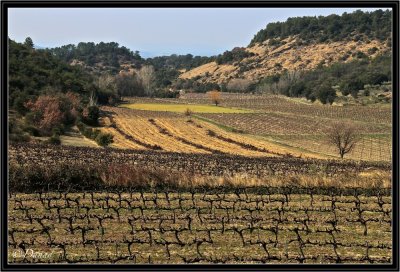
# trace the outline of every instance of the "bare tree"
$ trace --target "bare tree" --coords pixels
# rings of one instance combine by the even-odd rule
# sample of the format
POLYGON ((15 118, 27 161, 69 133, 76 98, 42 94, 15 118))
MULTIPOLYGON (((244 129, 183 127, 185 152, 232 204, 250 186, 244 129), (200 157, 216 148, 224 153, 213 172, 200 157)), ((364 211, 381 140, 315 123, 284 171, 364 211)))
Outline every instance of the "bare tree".
POLYGON ((116 89, 121 101, 123 96, 142 96, 143 94, 143 88, 141 83, 137 75, 123 74, 118 74, 115 79, 116 89))
POLYGON ((148 96, 152 96, 153 92, 152 87, 155 76, 155 74, 154 67, 150 65, 146 65, 141 68, 138 73, 138 76, 141 82, 144 89, 146 95, 148 96))
POLYGON ((301 78, 303 74, 303 70, 292 70, 288 71, 285 71, 281 76, 278 81, 262 82, 256 87, 256 91, 260 93, 279 94, 283 92, 285 90, 291 85, 295 83, 301 78))
POLYGON ((326 133, 329 143, 335 146, 337 149, 341 158, 343 159, 344 155, 350 152, 355 148, 356 144, 359 140, 359 134, 355 126, 342 122, 333 124, 331 128, 326 133))
POLYGON ((97 101, 97 97, 95 93, 95 92, 92 91, 90 95, 89 100, 88 106, 96 106, 98 105, 97 101))
POLYGON ((229 91, 244 92, 246 92, 252 83, 253 82, 247 79, 237 78, 234 79, 231 79, 226 86, 229 91))
POLYGON ((97 84, 98 88, 106 92, 115 93, 116 91, 116 81, 115 77, 105 74, 107 75, 102 75, 98 77, 97 84))

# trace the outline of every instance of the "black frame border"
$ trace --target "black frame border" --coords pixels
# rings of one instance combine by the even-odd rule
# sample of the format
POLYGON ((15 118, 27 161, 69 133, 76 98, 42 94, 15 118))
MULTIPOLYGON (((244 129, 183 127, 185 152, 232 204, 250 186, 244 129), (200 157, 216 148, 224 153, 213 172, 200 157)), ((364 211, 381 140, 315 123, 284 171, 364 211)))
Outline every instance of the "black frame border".
POLYGON ((197 0, 193 1, 163 1, 159 0, 151 1, 78 1, 74 0, 66 1, 15 1, 7 0, 1 2, 1 106, 0 110, 1 122, 1 222, 1 271, 52 271, 91 270, 96 271, 119 270, 179 271, 185 270, 198 271, 206 270, 213 271, 239 271, 243 270, 252 271, 270 270, 281 271, 321 271, 325 270, 332 271, 342 270, 351 271, 399 271, 399 154, 399 8, 400 4, 397 0, 385 1, 347 1, 339 0, 317 1, 313 0, 285 1, 224 1, 197 0), (391 8, 393 13, 392 48, 393 69, 392 74, 393 97, 392 110, 392 148, 392 204, 393 214, 392 218, 393 224, 392 243, 392 264, 286 264, 228 264, 224 265, 212 264, 186 264, 182 265, 174 264, 151 265, 139 264, 132 265, 118 264, 8 264, 7 260, 8 250, 8 232, 6 228, 8 220, 7 214, 8 208, 8 86, 8 57, 8 8, 35 8, 148 8, 152 7, 163 8, 276 8, 322 8, 333 7, 342 8, 346 7, 363 8, 391 8))

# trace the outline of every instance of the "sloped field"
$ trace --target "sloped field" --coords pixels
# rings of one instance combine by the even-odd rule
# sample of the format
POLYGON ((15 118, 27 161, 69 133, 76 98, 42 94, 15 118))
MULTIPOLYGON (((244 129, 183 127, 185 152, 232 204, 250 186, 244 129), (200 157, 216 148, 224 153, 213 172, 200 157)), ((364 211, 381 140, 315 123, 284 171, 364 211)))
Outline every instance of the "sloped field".
POLYGON ((193 153, 202 153, 231 154, 255 157, 264 156, 275 156, 300 155, 298 154, 293 154, 291 150, 276 144, 272 144, 236 133, 231 133, 209 123, 193 118, 185 117, 181 114, 169 112, 143 111, 123 108, 107 107, 102 108, 106 112, 105 123, 110 124, 104 130, 115 135, 113 147, 139 149, 150 149, 174 152, 193 153))

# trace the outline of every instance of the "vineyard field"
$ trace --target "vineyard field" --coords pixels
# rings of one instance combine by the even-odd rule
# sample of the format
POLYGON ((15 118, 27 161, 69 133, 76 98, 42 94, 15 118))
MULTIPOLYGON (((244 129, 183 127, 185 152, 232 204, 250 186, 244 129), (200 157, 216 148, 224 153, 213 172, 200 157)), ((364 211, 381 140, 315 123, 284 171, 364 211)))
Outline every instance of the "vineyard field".
MULTIPOLYGON (((392 139, 390 135, 384 134, 379 136, 371 135, 365 135, 360 139, 355 147, 347 156, 347 158, 355 160, 380 161, 392 162, 392 139)), ((326 140, 317 135, 311 135, 307 136, 301 135, 282 136, 273 137, 274 140, 288 145, 313 151, 319 154, 325 154, 335 159, 337 156, 335 147, 329 145, 326 140)))
POLYGON ((258 95, 225 93, 221 93, 221 106, 212 105, 206 94, 197 94, 189 93, 177 98, 127 98, 125 103, 118 107, 104 107, 103 130, 114 135, 114 143, 110 146, 125 149, 152 149, 170 152, 199 153, 226 153, 253 157, 290 156, 327 159, 339 158, 336 148, 328 142, 325 133, 338 121, 355 128, 360 137, 353 150, 344 159, 367 161, 383 161, 390 162, 392 158, 391 151, 392 143, 391 109, 387 105, 365 106, 342 106, 320 105, 276 95, 258 95), (185 116, 184 112, 189 107, 192 111, 191 115, 185 116))
POLYGON ((215 106, 198 104, 159 104, 155 103, 151 104, 146 104, 136 103, 134 104, 124 104, 121 106, 131 109, 139 110, 158 111, 175 112, 179 112, 183 113, 188 109, 195 113, 250 113, 253 111, 249 110, 239 109, 223 107, 219 107, 215 106))
POLYGON ((275 194, 261 194, 247 193, 244 189, 243 193, 211 193, 135 192, 108 192, 12 194, 9 200, 9 261, 13 263, 24 262, 89 263, 256 263, 391 263, 391 200, 389 196, 375 195, 345 195, 275 194), (22 248, 53 253, 52 259, 45 259, 13 256, 12 253, 22 248))
MULTIPOLYGON (((379 104, 364 106, 359 105, 349 106, 335 106, 315 104, 306 101, 302 102, 279 95, 255 95, 231 93, 223 93, 221 97, 221 106, 232 107, 236 107, 255 110, 272 113, 276 112, 283 113, 288 113, 296 115, 302 115, 316 117, 335 119, 346 119, 371 123, 375 122, 377 123, 392 124, 392 112, 390 104, 384 105, 379 104)), ((190 93, 177 100, 188 103, 211 103, 205 94, 200 94, 190 93)), ((162 100, 166 101, 167 99, 162 100)))
MULTIPOLYGON (((252 134, 259 135, 321 135, 337 120, 333 119, 319 118, 315 117, 311 118, 308 116, 296 115, 284 113, 264 113, 242 114, 215 114, 206 113, 202 114, 199 114, 199 116, 212 120, 218 123, 232 127, 252 134)), ((379 134, 391 134, 391 126, 387 124, 374 123, 346 120, 346 123, 354 125, 361 134, 379 134)))
POLYGON ((311 159, 284 157, 252 157, 224 154, 214 154, 163 152, 152 150, 132 150, 111 148, 107 149, 62 146, 58 147, 32 144, 14 144, 9 147, 9 161, 13 164, 25 166, 31 165, 47 167, 52 165, 79 164, 83 162, 87 165, 101 165, 105 163, 110 164, 136 165, 153 169, 160 168, 205 176, 231 176, 239 174, 245 174, 249 179, 253 176, 258 177, 300 175, 311 175, 319 173, 329 176, 336 176, 344 173, 348 174, 369 171, 387 171, 391 170, 391 164, 386 162, 362 162, 316 159, 311 159))
POLYGON ((214 106, 205 100, 205 95, 188 95, 176 99, 130 98, 118 107, 102 106, 98 129, 113 135, 113 143, 106 147, 95 146, 94 141, 86 139, 80 144, 74 144, 74 137, 63 135, 61 145, 55 146, 44 143, 13 143, 9 145, 8 243, 8 263, 143 264, 387 264, 393 263, 392 220, 392 141, 390 117, 385 107, 365 107, 345 108, 308 104, 276 96, 267 97, 233 94, 221 94, 222 106, 214 106), (325 131, 338 120, 355 127, 360 137, 354 149, 340 160, 336 148, 327 142, 325 131), (192 107, 192 114, 183 114, 187 107, 192 107))
POLYGON ((55 147, 33 144, 15 144, 10 146, 10 181, 8 234, 9 244, 9 263, 118 263, 141 264, 188 263, 382 263, 392 263, 392 245, 391 238, 392 208, 390 192, 390 164, 346 161, 333 161, 284 157, 252 157, 224 154, 177 153, 152 150, 101 149, 97 148, 62 146, 55 147), (30 252, 41 252, 44 257, 31 256, 30 252))

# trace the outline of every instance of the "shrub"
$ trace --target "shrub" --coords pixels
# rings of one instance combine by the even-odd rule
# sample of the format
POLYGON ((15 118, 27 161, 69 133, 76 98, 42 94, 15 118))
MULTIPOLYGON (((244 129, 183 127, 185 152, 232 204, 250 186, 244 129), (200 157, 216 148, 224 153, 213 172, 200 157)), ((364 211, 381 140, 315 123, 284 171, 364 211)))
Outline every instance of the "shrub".
POLYGON ((53 166, 35 165, 33 164, 21 166, 22 165, 11 164, 9 170, 9 187, 10 191, 27 192, 39 191, 40 192, 48 190, 50 191, 62 189, 67 190, 72 190, 76 187, 80 189, 89 189, 96 188, 96 186, 101 188, 100 181, 94 170, 84 166, 85 165, 72 165, 68 163, 64 163, 59 165, 53 166))
POLYGON ((91 128, 83 127, 85 128, 81 131, 84 136, 88 138, 92 138, 92 134, 93 130, 91 128))
POLYGON ((369 52, 367 53, 371 55, 374 54, 377 50, 378 52, 378 48, 376 47, 371 47, 373 48, 369 48, 367 52, 369 52))
POLYGON ((86 108, 85 108, 83 112, 84 121, 89 125, 97 126, 98 124, 98 119, 100 115, 100 112, 98 107, 96 106, 90 106, 86 108))
POLYGON ((96 139, 101 133, 101 131, 97 129, 92 129, 91 138, 95 140, 96 140, 96 139))
POLYGON ((96 141, 96 143, 100 145, 101 146, 106 146, 113 142, 113 135, 108 133, 102 133, 101 131, 97 129, 93 129, 88 127, 83 123, 82 122, 78 122, 77 125, 78 128, 82 134, 86 137, 96 141))
POLYGON ((254 56, 254 53, 246 51, 245 48, 236 47, 230 51, 226 51, 222 54, 218 55, 216 59, 217 64, 230 64, 234 62, 243 60, 245 58, 249 57, 254 56))
POLYGON ((12 133, 14 134, 9 134, 9 141, 12 142, 26 142, 30 141, 30 136, 27 134, 16 134, 12 133))
POLYGON ((268 45, 271 46, 275 46, 277 47, 281 45, 282 43, 280 40, 272 38, 272 39, 269 40, 268 45))
POLYGON ((208 135, 212 137, 215 137, 216 135, 216 133, 214 131, 210 130, 208 130, 207 132, 207 136, 208 135))
POLYGON ((65 121, 66 113, 68 109, 64 109, 61 96, 60 97, 56 97, 48 95, 42 95, 34 102, 30 101, 25 105, 32 111, 27 118, 28 121, 36 126, 42 131, 46 134, 50 134, 50 131, 56 126, 65 121))
POLYGON ((363 89, 364 85, 364 84, 361 80, 357 78, 352 78, 354 79, 344 80, 340 85, 341 91, 343 95, 348 95, 350 92, 354 97, 354 94, 358 93, 359 90, 363 89))
POLYGON ((113 135, 108 133, 103 133, 98 130, 95 130, 99 132, 96 137, 95 140, 100 146, 107 146, 112 143, 113 143, 113 135))
POLYGON ((47 140, 44 142, 46 143, 54 145, 60 145, 61 143, 60 136, 55 134, 55 135, 52 136, 47 140))
POLYGON ((58 126, 52 129, 52 134, 54 135, 58 135, 58 136, 63 134, 64 133, 64 129, 61 125, 59 126, 58 126))
POLYGON ((39 131, 36 127, 32 126, 26 126, 24 129, 24 131, 29 133, 30 135, 38 137, 36 136, 40 136, 40 132, 39 131))
POLYGON ((360 51, 357 51, 356 53, 356 57, 360 59, 362 58, 366 58, 368 56, 366 54, 360 51))
POLYGON ((19 113, 23 115, 27 113, 28 109, 25 107, 25 103, 27 99, 27 96, 23 94, 23 95, 20 96, 16 98, 15 99, 13 102, 13 106, 15 110, 19 113))

